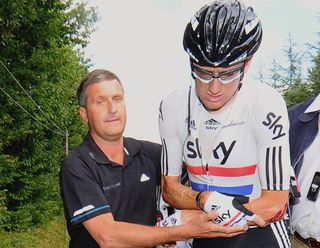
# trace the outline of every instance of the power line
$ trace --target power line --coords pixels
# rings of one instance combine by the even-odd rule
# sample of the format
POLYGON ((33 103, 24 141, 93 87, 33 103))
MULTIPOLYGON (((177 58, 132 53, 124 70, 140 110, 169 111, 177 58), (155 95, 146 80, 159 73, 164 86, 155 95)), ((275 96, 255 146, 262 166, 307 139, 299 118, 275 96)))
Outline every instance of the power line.
POLYGON ((63 133, 65 132, 56 124, 56 123, 52 121, 49 117, 41 108, 33 99, 30 95, 23 87, 10 71, 7 67, 0 58, 0 63, 2 64, 5 69, 10 75, 19 86, 29 98, 34 104, 40 112, 44 115, 46 119, 50 122, 59 130, 63 133))
POLYGON ((25 112, 34 120, 40 124, 44 127, 53 132, 60 135, 64 136, 65 134, 63 132, 61 133, 54 130, 53 130, 41 122, 35 117, 30 113, 22 106, 16 101, 1 87, 0 86, 0 90, 10 99, 19 107, 25 112))

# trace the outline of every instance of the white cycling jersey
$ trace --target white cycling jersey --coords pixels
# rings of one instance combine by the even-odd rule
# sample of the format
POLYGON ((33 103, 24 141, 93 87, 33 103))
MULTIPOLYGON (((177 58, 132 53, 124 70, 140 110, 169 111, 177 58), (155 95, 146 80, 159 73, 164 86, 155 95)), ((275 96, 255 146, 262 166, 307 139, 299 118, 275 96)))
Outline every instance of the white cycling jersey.
POLYGON ((209 112, 205 109, 196 94, 194 85, 183 91, 176 91, 166 97, 161 103, 159 117, 159 126, 162 145, 162 174, 172 176, 180 176, 183 164, 187 166, 190 184, 194 191, 216 191, 224 193, 236 194, 248 196, 252 199, 260 197, 261 189, 270 190, 289 190, 290 162, 288 132, 289 125, 286 105, 280 94, 268 85, 250 81, 246 81, 232 99, 221 109, 217 111, 209 112))

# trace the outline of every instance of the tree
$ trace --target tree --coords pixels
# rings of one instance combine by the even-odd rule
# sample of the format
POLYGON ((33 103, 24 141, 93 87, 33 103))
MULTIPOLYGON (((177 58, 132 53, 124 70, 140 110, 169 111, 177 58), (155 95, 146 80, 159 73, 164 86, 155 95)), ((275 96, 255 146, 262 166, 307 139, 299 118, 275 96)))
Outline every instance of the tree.
MULTIPOLYGON (((304 53, 311 56, 312 67, 308 71, 308 77, 304 80, 300 79, 295 81, 294 84, 289 87, 284 93, 284 97, 289 107, 297 104, 301 102, 305 101, 310 98, 316 96, 320 93, 320 42, 316 45, 308 44, 308 52, 304 53)), ((320 38, 320 34, 318 34, 319 39, 320 38)))
POLYGON ((294 86, 296 82, 301 81, 302 78, 301 74, 302 68, 301 66, 304 58, 304 54, 296 50, 297 45, 289 32, 289 36, 287 40, 288 44, 284 48, 285 57, 287 61, 286 65, 280 63, 273 59, 272 63, 271 74, 270 78, 272 82, 271 83, 274 87, 278 89, 282 92, 286 91, 289 88, 294 86))
MULTIPOLYGON (((259 79, 261 82, 265 82, 269 84, 278 90, 283 96, 286 102, 288 107, 292 106, 306 100, 312 96, 319 94, 319 88, 316 88, 319 83, 315 84, 319 79, 317 72, 318 70, 316 65, 320 62, 317 61, 317 56, 314 56, 312 60, 316 67, 308 71, 308 75, 305 77, 303 77, 302 72, 302 68, 304 64, 308 63, 306 56, 306 54, 310 53, 308 48, 308 52, 301 51, 297 51, 297 45, 289 33, 288 43, 284 49, 285 56, 287 63, 285 66, 283 62, 282 66, 275 58, 273 59, 269 77, 265 78, 261 72, 259 79)), ((315 50, 317 49, 316 45, 311 47, 315 50)))
MULTIPOLYGON (((312 83, 311 82, 312 95, 315 96, 319 94, 320 92, 320 41, 319 43, 319 47, 317 48, 317 52, 316 57, 315 55, 313 59, 314 67, 310 70, 309 71, 309 79, 312 83)), ((319 36, 320 38, 320 35, 319 36)))
POLYGON ((0 57, 1 61, 0 78, 0 103, 2 107, 0 113, 0 228, 6 230, 22 230, 44 222, 48 219, 61 211, 61 203, 59 193, 58 174, 61 161, 65 154, 65 136, 68 130, 71 148, 79 143, 85 131, 84 125, 79 121, 75 96, 76 88, 80 79, 87 71, 89 64, 80 48, 86 46, 97 17, 94 9, 87 7, 86 3, 73 4, 72 0, 12 0, 0 2, 0 57))
POLYGON ((284 97, 289 107, 295 105, 308 99, 317 96, 320 92, 320 50, 318 49, 318 53, 312 58, 313 66, 308 72, 308 76, 307 80, 303 81, 298 81, 284 93, 284 97))
POLYGON ((283 96, 285 100, 288 107, 290 107, 306 100, 311 97, 312 92, 310 86, 311 85, 307 82, 303 82, 302 80, 297 80, 294 84, 289 87, 283 94, 283 96))

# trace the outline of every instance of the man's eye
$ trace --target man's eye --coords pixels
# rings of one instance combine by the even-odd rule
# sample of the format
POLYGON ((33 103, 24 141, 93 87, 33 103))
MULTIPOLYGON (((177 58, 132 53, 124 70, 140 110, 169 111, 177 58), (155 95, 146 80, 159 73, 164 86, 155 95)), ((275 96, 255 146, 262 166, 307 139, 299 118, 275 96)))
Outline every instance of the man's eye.
POLYGON ((98 105, 102 105, 103 104, 103 100, 102 99, 98 99, 97 102, 98 105))
POLYGON ((121 101, 121 97, 114 97, 114 101, 116 102, 120 102, 121 101))

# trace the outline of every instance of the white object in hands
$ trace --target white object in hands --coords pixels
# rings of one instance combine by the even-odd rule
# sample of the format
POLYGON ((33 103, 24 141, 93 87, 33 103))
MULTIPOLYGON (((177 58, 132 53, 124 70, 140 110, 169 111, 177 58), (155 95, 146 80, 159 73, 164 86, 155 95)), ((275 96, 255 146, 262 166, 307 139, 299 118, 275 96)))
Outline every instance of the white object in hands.
POLYGON ((239 198, 219 193, 215 191, 210 194, 205 203, 204 210, 207 212, 218 211, 218 216, 213 222, 220 225, 227 226, 244 226, 248 221, 252 221, 254 219, 255 215, 249 211, 245 209, 242 204, 248 202, 248 197, 239 196, 239 198))
POLYGON ((169 216, 158 222, 157 221, 157 226, 164 227, 169 227, 178 226, 182 224, 181 219, 181 210, 175 210, 175 213, 169 216))

